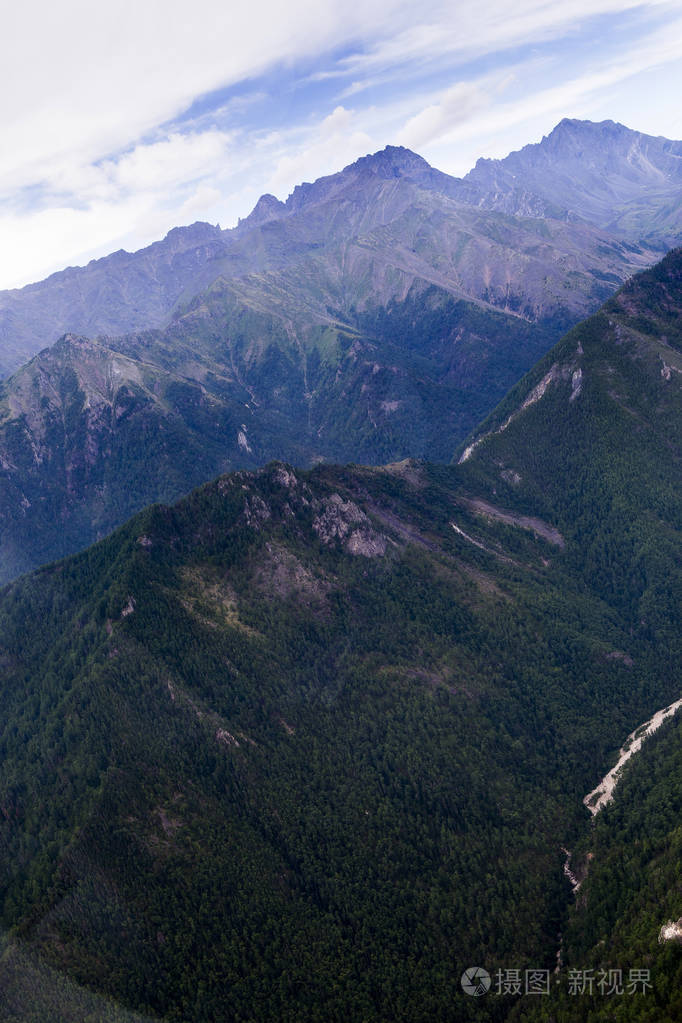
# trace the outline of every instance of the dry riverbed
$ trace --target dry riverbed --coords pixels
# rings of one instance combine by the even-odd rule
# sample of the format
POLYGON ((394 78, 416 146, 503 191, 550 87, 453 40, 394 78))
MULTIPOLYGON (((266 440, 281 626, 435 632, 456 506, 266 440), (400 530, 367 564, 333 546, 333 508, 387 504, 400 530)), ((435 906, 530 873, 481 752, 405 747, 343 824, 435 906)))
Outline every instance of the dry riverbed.
POLYGON ((620 757, 616 764, 601 781, 598 786, 585 797, 583 802, 589 811, 594 815, 613 798, 613 792, 618 781, 623 765, 629 760, 631 756, 639 751, 644 740, 655 731, 667 719, 675 714, 682 704, 682 698, 667 707, 659 711, 648 721, 641 725, 630 734, 620 751, 620 757))

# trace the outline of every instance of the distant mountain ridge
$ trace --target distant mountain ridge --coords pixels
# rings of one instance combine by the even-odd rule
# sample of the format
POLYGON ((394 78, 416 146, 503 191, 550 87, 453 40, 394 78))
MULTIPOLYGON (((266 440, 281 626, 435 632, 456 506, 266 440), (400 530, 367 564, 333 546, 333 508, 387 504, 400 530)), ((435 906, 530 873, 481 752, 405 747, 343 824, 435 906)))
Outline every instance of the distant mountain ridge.
POLYGON ((143 327, 160 325, 181 296, 187 284, 208 283, 214 276, 213 263, 224 252, 221 230, 208 224, 196 223, 189 227, 172 229, 164 239, 134 253, 122 250, 92 261, 85 267, 71 267, 53 274, 43 281, 0 293, 0 372, 5 375, 18 367, 39 350, 52 343, 61 335, 70 331, 89 335, 116 334, 143 327))
MULTIPOLYGON (((471 199, 472 182, 448 177, 405 148, 390 147, 311 184, 299 185, 285 203, 264 195, 251 214, 230 232, 205 224, 172 230, 163 241, 134 254, 116 253, 81 270, 71 269, 12 295, 13 306, 0 310, 0 329, 14 318, 27 336, 83 316, 87 326, 73 326, 62 342, 44 350, 0 385, 0 581, 86 545, 150 502, 174 500, 203 480, 233 468, 254 468, 276 457, 304 467, 327 461, 379 464, 408 457, 447 461, 455 448, 566 329, 596 308, 633 272, 656 261, 662 241, 636 242, 573 218, 516 216, 486 207, 481 184, 471 199), (108 334, 94 336, 97 317, 105 317, 108 334), (151 319, 163 327, 129 327, 151 319)), ((640 136, 621 128, 609 146, 624 152, 644 145, 640 136)), ((530 166, 557 148, 556 138, 545 141, 522 158, 530 166)), ((598 138, 612 128, 569 126, 557 133, 598 138)))
MULTIPOLYGON (((423 158, 399 146, 356 160, 340 172, 296 187, 284 204, 273 196, 262 196, 253 211, 232 230, 201 223, 171 230, 163 240, 133 253, 121 251, 78 268, 70 268, 24 288, 0 292, 0 373, 7 374, 66 331, 95 337, 164 326, 176 307, 222 276, 233 279, 294 265, 301 258, 394 222, 421 196, 446 200, 445 216, 454 216, 452 228, 462 239, 489 231, 489 218, 478 223, 475 212, 573 221, 591 230, 581 241, 572 236, 559 241, 557 258, 571 258, 577 250, 596 258, 601 248, 626 240, 637 245, 647 239, 642 251, 611 253, 612 269, 621 280, 647 263, 651 263, 680 236, 679 188, 681 143, 652 138, 615 124, 564 121, 543 141, 499 161, 480 161, 463 180, 433 169, 423 158), (597 239, 592 232, 595 225, 611 235, 597 239)), ((437 282, 460 294, 459 266, 456 261, 437 282)), ((488 300, 480 282, 464 282, 465 295, 472 300, 488 300)), ((507 258, 497 256, 498 274, 519 277, 518 268, 507 258)), ((423 276, 429 265, 422 262, 414 270, 423 276)), ((575 310, 583 316, 590 307, 575 310)))
POLYGON ((539 143, 531 144, 501 160, 481 159, 462 181, 473 188, 466 197, 480 206, 520 216, 542 216, 584 221, 624 237, 657 240, 671 248, 680 238, 679 220, 682 201, 682 143, 633 131, 613 121, 597 123, 565 119, 539 143))

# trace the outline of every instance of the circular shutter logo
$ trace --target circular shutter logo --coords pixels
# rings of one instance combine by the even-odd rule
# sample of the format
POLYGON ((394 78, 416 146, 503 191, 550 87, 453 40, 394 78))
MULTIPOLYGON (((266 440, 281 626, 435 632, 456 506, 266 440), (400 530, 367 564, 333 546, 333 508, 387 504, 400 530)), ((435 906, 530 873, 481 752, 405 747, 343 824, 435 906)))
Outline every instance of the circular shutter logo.
POLYGON ((481 996, 487 993, 491 985, 491 979, 489 974, 484 968, 478 967, 470 967, 462 974, 461 983, 463 989, 465 993, 471 996, 481 996))

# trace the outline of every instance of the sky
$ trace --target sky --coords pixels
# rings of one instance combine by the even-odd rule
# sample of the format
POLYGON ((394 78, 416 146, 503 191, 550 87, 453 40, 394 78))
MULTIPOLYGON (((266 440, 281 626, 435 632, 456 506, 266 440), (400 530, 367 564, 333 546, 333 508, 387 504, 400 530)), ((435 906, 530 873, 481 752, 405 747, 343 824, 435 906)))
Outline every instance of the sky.
POLYGON ((201 220, 231 228, 267 191, 284 200, 297 183, 335 172, 359 157, 390 144, 407 146, 450 175, 464 175, 480 157, 499 157, 545 136, 563 117, 616 121, 648 134, 682 139, 682 0, 478 0, 474 5, 460 0, 363 0, 356 11, 344 0, 290 0, 284 5, 262 0, 238 4, 229 0, 119 0, 111 5, 89 0, 26 0, 3 11, 0 72, 0 289, 21 286, 70 265, 79 265, 123 247, 131 252, 164 236, 172 227, 201 220))

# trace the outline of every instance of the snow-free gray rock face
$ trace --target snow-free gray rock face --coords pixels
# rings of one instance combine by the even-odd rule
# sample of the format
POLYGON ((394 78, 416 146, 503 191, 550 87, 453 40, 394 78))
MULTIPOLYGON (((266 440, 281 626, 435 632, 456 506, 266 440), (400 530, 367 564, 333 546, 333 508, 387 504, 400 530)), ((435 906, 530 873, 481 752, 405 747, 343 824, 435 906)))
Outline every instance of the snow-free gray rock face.
POLYGON ((681 234, 682 143, 650 138, 617 124, 564 121, 545 140, 499 161, 483 160, 465 179, 450 178, 407 149, 390 146, 316 182, 299 185, 285 203, 270 195, 262 196, 254 210, 231 231, 203 223, 171 230, 165 239, 134 253, 120 251, 79 268, 71 267, 25 288, 0 292, 0 375, 6 375, 67 331, 91 337, 166 326, 173 311, 220 277, 239 283, 240 289, 267 305, 271 286, 285 289, 290 302, 302 316, 311 302, 321 306, 327 319, 369 302, 401 301, 415 282, 429 282, 455 295, 534 319, 563 310, 573 321, 590 312, 624 279, 657 259, 681 234))
POLYGON ((610 121, 599 123, 565 119, 538 144, 531 144, 501 160, 480 159, 463 181, 468 188, 467 199, 483 208, 501 211, 513 216, 548 217, 589 223, 625 238, 656 240, 668 248, 681 240, 682 179, 682 142, 642 134, 610 121))

